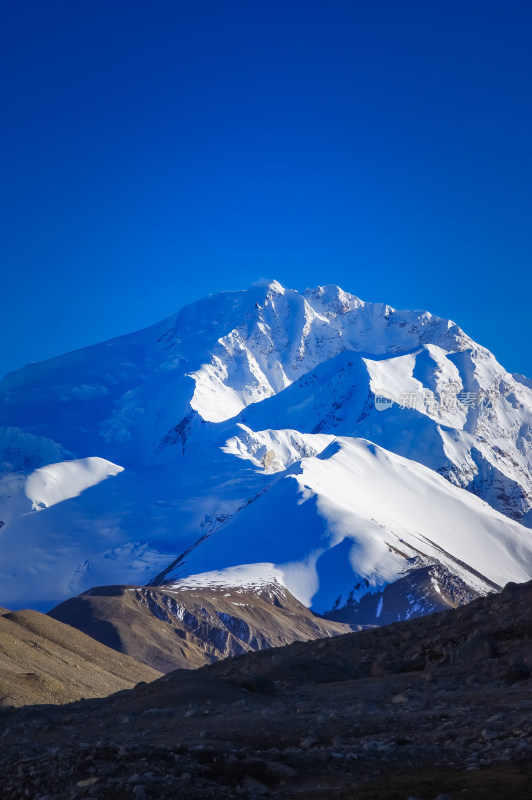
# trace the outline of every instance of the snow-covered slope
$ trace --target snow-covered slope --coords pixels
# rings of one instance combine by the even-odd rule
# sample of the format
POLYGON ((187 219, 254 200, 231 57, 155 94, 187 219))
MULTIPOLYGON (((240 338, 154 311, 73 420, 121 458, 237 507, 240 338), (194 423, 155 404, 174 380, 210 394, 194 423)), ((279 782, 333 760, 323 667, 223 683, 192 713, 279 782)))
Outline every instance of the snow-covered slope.
POLYGON ((62 462, 39 468, 26 474, 21 472, 8 475, 0 481, 0 513, 4 519, 34 511, 43 510, 77 496, 87 489, 122 471, 121 467, 97 457, 91 457, 84 459, 62 462))
MULTIPOLYGON (((247 565, 268 564, 281 572, 294 595, 321 612, 435 562, 475 591, 532 576, 529 544, 532 521, 532 390, 526 377, 508 374, 488 351, 471 340, 456 324, 425 312, 397 311, 385 305, 366 303, 333 285, 298 293, 273 282, 243 291, 210 296, 151 328, 19 370, 0 381, 0 461, 4 476, 0 489, 0 573, 3 604, 50 605, 98 583, 135 583, 247 565)), ((260 573, 261 567, 250 566, 245 574, 260 573)))
MULTIPOLYGON (((360 598, 371 587, 378 588, 397 579, 411 569, 439 562, 477 591, 484 592, 512 581, 525 581, 532 572, 532 537, 529 531, 493 509, 485 502, 453 485, 429 469, 387 451, 366 440, 339 437, 318 456, 302 459, 292 474, 288 474, 228 521, 186 560, 188 570, 232 568, 235 550, 241 563, 273 561, 270 568, 296 597, 320 612, 330 609, 337 599, 360 598)), ((231 583, 250 580, 254 570, 249 566, 241 578, 229 569, 226 580, 231 583)), ((256 573, 261 574, 266 567, 260 562, 256 573)), ((218 580, 223 581, 223 573, 218 573, 218 580)))
POLYGON ((532 499, 532 393, 503 370, 490 353, 470 349, 451 354, 434 345, 423 345, 404 354, 382 357, 346 351, 311 370, 283 392, 243 411, 236 420, 254 430, 291 428, 304 433, 326 433, 364 437, 404 456, 420 462, 444 475, 452 482, 477 494, 507 515, 528 524, 532 499), (383 412, 376 407, 375 398, 383 394, 394 400, 383 412))

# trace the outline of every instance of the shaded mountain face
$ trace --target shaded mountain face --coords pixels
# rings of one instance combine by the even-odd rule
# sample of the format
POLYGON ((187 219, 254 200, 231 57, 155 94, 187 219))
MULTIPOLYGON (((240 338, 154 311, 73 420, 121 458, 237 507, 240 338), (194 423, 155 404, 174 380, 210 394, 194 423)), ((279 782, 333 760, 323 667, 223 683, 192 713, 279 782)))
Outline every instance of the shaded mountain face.
MULTIPOLYGON (((406 620, 427 615, 463 605, 479 597, 482 593, 473 589, 440 563, 411 570, 408 574, 387 585, 383 589, 376 592, 366 592, 358 601, 349 595, 345 604, 341 606, 341 597, 334 608, 325 614, 326 618, 354 625, 365 626, 384 625, 392 623, 399 619, 406 620)), ((354 586, 355 591, 361 587, 354 586)))
POLYGON ((530 798, 532 731, 531 721, 532 625, 529 611, 532 600, 532 583, 508 586, 501 594, 480 598, 463 607, 427 617, 327 639, 236 656, 197 670, 177 670, 148 684, 100 700, 84 701, 60 708, 20 709, 0 712, 1 728, 19 734, 3 736, 0 754, 0 776, 4 795, 15 800, 34 795, 69 800, 74 794, 110 800, 129 796, 157 800, 191 800, 244 797, 300 798, 306 800, 343 800, 354 795, 361 800, 452 797, 470 800, 495 800, 501 797, 523 800, 530 798), (21 759, 21 737, 25 743, 21 759))
POLYGON ((0 608, 0 707, 40 704, 62 704, 85 698, 106 696, 114 692, 130 688, 141 681, 151 681, 160 676, 159 672, 95 641, 80 631, 33 610, 11 612, 0 608))
MULTIPOLYGON (((143 585, 159 581, 216 573, 219 585, 261 585, 268 570, 302 603, 321 613, 350 606, 423 568, 442 567, 434 573, 439 590, 445 589, 442 574, 465 584, 458 594, 471 597, 532 576, 532 482, 532 393, 528 379, 508 374, 488 351, 471 340, 455 323, 424 312, 404 311, 364 302, 332 285, 297 293, 275 283, 208 297, 154 327, 10 373, 0 384, 0 522, 2 602, 12 607, 29 603, 43 609, 95 585, 143 585)), ((394 618, 411 614, 403 601, 394 618)), ((412 593, 417 592, 423 581, 412 578, 412 593)))
POLYGON ((199 667, 229 656, 283 645, 298 640, 306 640, 338 635, 352 630, 348 625, 319 618, 298 601, 279 583, 271 583, 255 588, 242 588, 229 591, 224 587, 180 589, 176 587, 98 587, 59 605, 49 612, 49 616, 80 629, 91 637, 164 673, 177 668, 199 667))

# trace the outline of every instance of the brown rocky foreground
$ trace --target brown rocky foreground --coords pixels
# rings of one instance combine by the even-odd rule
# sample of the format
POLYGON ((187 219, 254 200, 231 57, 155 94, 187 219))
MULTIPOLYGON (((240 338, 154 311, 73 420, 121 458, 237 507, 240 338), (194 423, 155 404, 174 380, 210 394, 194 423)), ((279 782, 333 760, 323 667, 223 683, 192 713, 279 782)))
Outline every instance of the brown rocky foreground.
POLYGON ((139 680, 150 681, 158 677, 161 673, 129 657, 106 647, 78 630, 33 610, 10 612, 6 609, 0 609, 0 707, 8 705, 19 706, 38 703, 55 703, 62 704, 83 698, 102 697, 125 688, 132 688, 139 680))
POLYGON ((482 800, 505 798, 528 800, 532 795, 532 652, 532 584, 509 585, 501 594, 483 598, 456 610, 372 630, 235 657, 195 671, 178 670, 152 682, 101 700, 83 701, 63 707, 36 707, 6 710, 0 714, 0 778, 3 800, 69 798, 156 800, 211 798, 298 798, 308 800, 396 800, 444 798, 482 800))

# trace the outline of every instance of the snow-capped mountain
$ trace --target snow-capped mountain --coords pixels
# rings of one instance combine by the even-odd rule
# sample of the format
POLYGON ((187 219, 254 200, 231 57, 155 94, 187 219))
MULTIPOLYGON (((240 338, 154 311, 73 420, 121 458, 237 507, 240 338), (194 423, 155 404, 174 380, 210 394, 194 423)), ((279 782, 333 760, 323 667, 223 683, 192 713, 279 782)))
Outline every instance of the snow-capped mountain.
MULTIPOLYGON (((532 388, 526 377, 508 374, 489 351, 472 341, 455 323, 424 312, 398 311, 386 305, 366 303, 332 285, 298 293, 273 283, 207 297, 154 327, 10 373, 0 384, 0 521, 1 603, 46 607, 97 584, 142 584, 216 571, 220 580, 279 580, 302 602, 321 613, 340 608, 424 568, 435 566, 431 580, 459 580, 467 592, 484 593, 511 580, 524 581, 532 575, 532 388)), ((407 614, 420 611, 414 591, 407 614)))

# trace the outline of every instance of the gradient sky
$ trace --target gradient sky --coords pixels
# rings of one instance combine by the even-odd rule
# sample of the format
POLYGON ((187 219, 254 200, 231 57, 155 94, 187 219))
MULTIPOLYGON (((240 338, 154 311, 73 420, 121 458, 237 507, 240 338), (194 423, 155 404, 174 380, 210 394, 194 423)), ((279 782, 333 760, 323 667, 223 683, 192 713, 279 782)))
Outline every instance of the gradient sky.
POLYGON ((455 320, 478 341, 490 348, 508 369, 532 375, 530 333, 532 182, 532 2, 516 0, 215 0, 64 0, 2 0, 0 5, 1 123, 0 134, 0 238, 1 300, 0 373, 157 322, 185 304, 208 293, 245 287, 266 276, 297 289, 333 282, 367 300, 384 301, 398 308, 426 309, 455 320))

